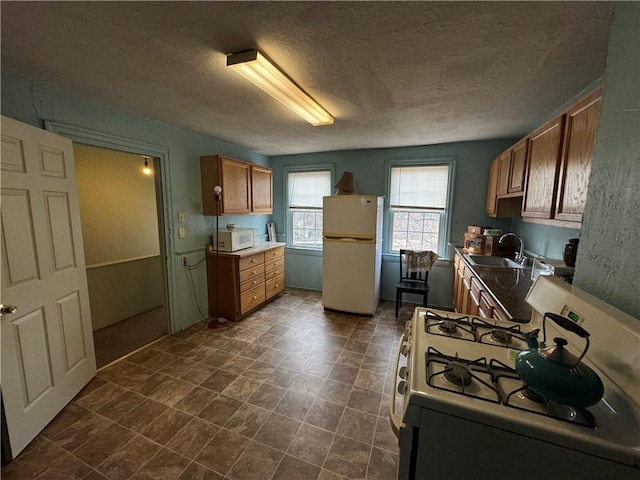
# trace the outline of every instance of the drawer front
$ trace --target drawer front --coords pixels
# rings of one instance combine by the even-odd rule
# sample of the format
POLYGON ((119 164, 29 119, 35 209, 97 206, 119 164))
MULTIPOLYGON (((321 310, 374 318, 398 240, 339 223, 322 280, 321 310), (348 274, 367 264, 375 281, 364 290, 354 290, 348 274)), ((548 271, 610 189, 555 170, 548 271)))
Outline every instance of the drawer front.
POLYGON ((282 257, 275 259, 271 260, 267 260, 265 263, 265 272, 269 272, 273 270, 278 270, 280 274, 284 271, 284 257, 282 257))
POLYGON ((490 318, 492 317, 493 310, 493 306, 488 300, 486 294, 482 294, 480 297, 480 307, 482 314, 483 317, 490 318))
POLYGON ((477 278, 472 278, 471 281, 471 293, 478 304, 480 303, 480 293, 482 290, 482 288, 480 284, 476 279, 477 278))
POLYGON ((257 254, 240 258, 239 263, 239 267, 240 271, 259 265, 264 263, 264 253, 259 253, 257 254))
POLYGON ((264 253, 265 257, 265 261, 268 261, 277 258, 284 257, 284 246, 280 246, 269 250, 264 253))
POLYGON ((245 281, 240 284, 240 291, 241 293, 260 285, 264 284, 265 280, 265 278, 264 273, 260 275, 254 276, 251 278, 245 281))
POLYGON ((241 314, 244 314, 260 304, 265 301, 265 284, 261 284, 257 286, 246 291, 241 293, 240 296, 241 314))
POLYGON ((266 281, 266 298, 270 298, 275 295, 284 291, 284 274, 281 274, 273 278, 266 281))
POLYGON ((255 265, 251 268, 244 269, 239 272, 239 280, 241 284, 248 280, 254 277, 264 274, 265 269, 263 264, 258 264, 260 265, 255 265))
POLYGON ((471 288, 471 280, 473 277, 473 273, 471 269, 469 267, 465 266, 463 279, 466 287, 469 289, 471 288))

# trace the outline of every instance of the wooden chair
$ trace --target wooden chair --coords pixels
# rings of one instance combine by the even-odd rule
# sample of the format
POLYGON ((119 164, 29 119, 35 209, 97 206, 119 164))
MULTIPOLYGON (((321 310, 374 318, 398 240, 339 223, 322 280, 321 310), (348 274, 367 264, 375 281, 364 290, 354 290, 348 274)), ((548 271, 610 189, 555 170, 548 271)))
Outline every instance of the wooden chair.
POLYGON ((396 296, 395 315, 397 319, 402 300, 402 295, 405 293, 418 294, 423 296, 423 307, 427 306, 429 288, 428 283, 428 271, 424 272, 417 272, 407 273, 407 269, 406 254, 407 250, 401 249, 399 261, 400 269, 400 280, 396 285, 396 296))

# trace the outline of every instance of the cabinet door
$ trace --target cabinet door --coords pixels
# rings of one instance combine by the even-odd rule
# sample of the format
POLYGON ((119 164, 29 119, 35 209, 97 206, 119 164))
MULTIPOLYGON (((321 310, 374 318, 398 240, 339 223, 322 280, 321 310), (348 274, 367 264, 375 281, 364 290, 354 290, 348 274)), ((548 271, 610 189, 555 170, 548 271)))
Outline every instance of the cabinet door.
POLYGON ((486 214, 489 216, 496 217, 496 202, 497 188, 499 164, 499 158, 497 158, 492 161, 490 165, 488 187, 486 207, 486 214))
POLYGON ((508 193, 511 194, 520 193, 524 192, 524 188, 526 167, 526 163, 529 139, 525 138, 512 147, 511 152, 511 171, 509 179, 508 193))
POLYGON ((496 191, 497 195, 504 195, 508 193, 509 181, 510 177, 511 165, 511 150, 508 150, 499 155, 499 166, 497 186, 496 191))
POLYGON ((581 222, 584 210, 595 140, 595 136, 602 91, 599 89, 570 109, 567 113, 563 159, 561 164, 559 185, 555 219, 581 222))
POLYGON ((221 214, 242 214, 251 212, 251 199, 250 170, 251 164, 223 157, 220 157, 220 176, 222 189, 221 200, 221 214))
POLYGON ((252 211, 255 213, 272 213, 272 170, 266 167, 255 165, 251 165, 252 199, 252 211))
POLYGON ((522 216, 548 219, 553 218, 558 174, 562 149, 563 127, 566 116, 562 115, 544 125, 531 134, 530 139, 526 186, 526 190, 523 203, 522 216))

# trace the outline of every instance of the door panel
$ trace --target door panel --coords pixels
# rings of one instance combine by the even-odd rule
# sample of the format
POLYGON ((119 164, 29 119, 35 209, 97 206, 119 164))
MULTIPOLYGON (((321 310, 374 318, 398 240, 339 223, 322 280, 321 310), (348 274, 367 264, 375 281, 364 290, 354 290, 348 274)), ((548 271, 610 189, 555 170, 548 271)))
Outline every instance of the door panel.
POLYGON ((14 457, 49 423, 95 374, 96 369, 74 163, 71 140, 2 116, 2 208, 1 212, 2 244, 2 302, 18 306, 17 313, 1 316, 1 346, 2 392, 11 452, 14 457))

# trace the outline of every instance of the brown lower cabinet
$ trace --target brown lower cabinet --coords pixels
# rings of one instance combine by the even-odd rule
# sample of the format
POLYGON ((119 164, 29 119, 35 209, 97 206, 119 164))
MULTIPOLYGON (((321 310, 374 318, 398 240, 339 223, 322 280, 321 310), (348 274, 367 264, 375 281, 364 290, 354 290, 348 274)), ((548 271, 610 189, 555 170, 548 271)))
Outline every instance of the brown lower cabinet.
POLYGON ((502 321, 509 321, 510 317, 493 297, 476 276, 472 268, 464 261, 460 255, 456 253, 454 259, 454 273, 453 298, 455 311, 462 314, 491 318, 502 321))
POLYGON ((259 247, 232 253, 218 253, 207 251, 207 276, 208 288, 209 316, 213 318, 223 317, 228 320, 239 320, 271 300, 276 296, 284 291, 284 244, 273 244, 273 246, 259 247))

